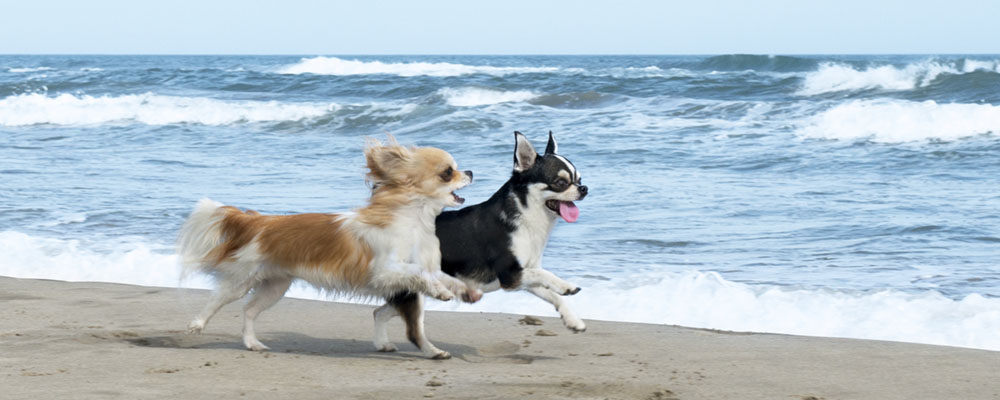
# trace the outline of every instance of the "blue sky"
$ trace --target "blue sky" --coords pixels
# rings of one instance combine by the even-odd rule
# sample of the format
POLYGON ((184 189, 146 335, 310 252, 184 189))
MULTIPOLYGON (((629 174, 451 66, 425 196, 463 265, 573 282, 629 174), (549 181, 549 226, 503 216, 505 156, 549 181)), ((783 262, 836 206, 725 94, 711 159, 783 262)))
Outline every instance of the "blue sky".
POLYGON ((779 54, 964 53, 1000 53, 1000 1, 870 1, 710 0, 676 2, 620 0, 598 1, 432 1, 382 1, 378 0, 324 1, 183 0, 165 1, 4 1, 0 2, 0 53, 5 54, 534 54, 718 54, 741 53, 779 54))

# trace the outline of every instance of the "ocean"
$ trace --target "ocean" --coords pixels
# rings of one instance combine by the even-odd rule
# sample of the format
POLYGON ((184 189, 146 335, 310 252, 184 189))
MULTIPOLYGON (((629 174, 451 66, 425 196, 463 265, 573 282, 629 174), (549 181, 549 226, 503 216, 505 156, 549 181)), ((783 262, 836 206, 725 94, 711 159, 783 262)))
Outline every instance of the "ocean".
MULTIPOLYGON (((367 195, 361 151, 366 137, 396 136, 403 143, 444 148, 454 155, 461 168, 475 171, 476 183, 460 192, 470 205, 487 199, 511 174, 514 130, 522 131, 542 150, 550 129, 591 190, 576 224, 559 221, 546 250, 543 267, 584 287, 569 303, 582 318, 746 331, 889 340, 1000 350, 1000 55, 833 56, 722 55, 718 56, 0 56, 0 276, 207 288, 211 284, 203 276, 181 281, 173 244, 178 228, 197 200, 204 197, 267 213, 344 212, 364 204, 367 195)), ((473 305, 429 301, 431 309, 557 316, 549 304, 522 292, 496 292, 473 305)), ((349 302, 297 284, 289 296, 349 302)))

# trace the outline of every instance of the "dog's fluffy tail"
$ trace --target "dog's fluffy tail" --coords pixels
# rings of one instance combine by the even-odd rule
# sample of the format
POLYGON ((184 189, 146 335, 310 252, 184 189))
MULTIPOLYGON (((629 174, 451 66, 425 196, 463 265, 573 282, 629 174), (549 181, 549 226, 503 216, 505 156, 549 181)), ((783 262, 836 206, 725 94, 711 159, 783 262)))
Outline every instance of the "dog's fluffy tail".
POLYGON ((193 272, 202 270, 208 267, 207 260, 210 252, 221 243, 222 239, 221 221, 225 215, 223 204, 210 199, 204 198, 199 201, 181 228, 177 241, 177 250, 183 270, 181 279, 185 278, 193 272))

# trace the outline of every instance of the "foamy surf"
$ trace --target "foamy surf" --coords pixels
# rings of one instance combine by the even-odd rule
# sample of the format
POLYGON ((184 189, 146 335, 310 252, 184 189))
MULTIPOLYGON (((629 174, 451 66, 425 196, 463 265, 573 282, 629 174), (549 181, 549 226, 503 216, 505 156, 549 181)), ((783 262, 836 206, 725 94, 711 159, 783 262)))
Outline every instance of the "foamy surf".
POLYGON ((539 94, 531 91, 522 90, 514 91, 507 91, 475 87, 462 87, 458 88, 441 88, 437 93, 442 96, 447 104, 458 107, 467 107, 489 105, 510 102, 516 102, 527 101, 539 97, 539 94))
MULTIPOLYGON (((630 276, 604 280, 569 278, 586 288, 580 294, 565 298, 582 318, 615 321, 676 325, 713 329, 900 341, 996 350, 1000 349, 1000 299, 971 294, 955 301, 932 291, 910 293, 888 290, 860 292, 825 289, 800 289, 732 282, 715 272, 689 271, 681 273, 630 276)), ((205 276, 193 276, 180 283, 180 265, 170 246, 141 243, 121 243, 111 251, 94 251, 81 241, 41 238, 14 231, 0 232, 0 275, 21 278, 108 282, 167 287, 211 288, 211 281, 205 276)), ((476 304, 430 302, 429 309, 470 312, 495 312, 557 316, 550 305, 524 292, 489 294, 476 304)), ((290 290, 288 297, 325 300, 330 297, 300 283, 290 290)))
POLYGON ((0 100, 0 126, 20 126, 40 124, 65 125, 90 125, 117 122, 132 122, 153 125, 188 123, 208 125, 224 125, 242 122, 296 121, 301 119, 321 116, 338 108, 337 104, 295 103, 284 103, 272 101, 220 100, 210 98, 169 96, 149 93, 133 95, 101 96, 62 94, 55 96, 37 93, 10 96, 0 100))
POLYGON ((901 100, 865 100, 840 104, 807 119, 796 132, 800 137, 808 138, 850 140, 867 139, 875 142, 888 143, 900 143, 932 140, 951 141, 986 134, 995 134, 1000 132, 1000 106, 985 104, 939 104, 933 101, 916 102, 901 100))
POLYGON ((16 67, 7 68, 7 72, 12 73, 25 73, 34 72, 51 71, 55 69, 51 67, 24 67, 20 68, 16 67))
POLYGON ((926 61, 908 64, 904 66, 880 65, 859 69, 847 64, 831 62, 822 63, 817 70, 806 74, 801 88, 796 94, 806 96, 835 92, 865 90, 904 91, 926 86, 943 74, 964 74, 980 71, 1000 72, 1000 64, 996 61, 987 61, 967 59, 955 62, 926 61))
MULTIPOLYGON (((898 341, 996 350, 1000 349, 1000 299, 971 295, 959 300, 953 300, 932 291, 910 293, 888 290, 869 292, 853 292, 825 289, 797 289, 763 285, 750 285, 729 281, 716 272, 689 271, 661 276, 636 276, 629 280, 593 281, 578 282, 584 289, 580 294, 566 298, 576 313, 584 319, 675 325, 723 330, 898 341)), ((430 308, 439 310, 482 311, 558 316, 549 304, 526 293, 487 294, 478 304, 433 303, 430 308)))
POLYGON ((279 68, 277 72, 283 74, 353 75, 363 75, 386 74, 408 77, 415 76, 432 76, 437 77, 456 76, 474 74, 503 75, 525 73, 540 73, 557 72, 559 68, 545 67, 503 67, 456 64, 443 62, 408 62, 398 63, 374 61, 347 60, 334 57, 321 57, 305 58, 297 63, 279 68))

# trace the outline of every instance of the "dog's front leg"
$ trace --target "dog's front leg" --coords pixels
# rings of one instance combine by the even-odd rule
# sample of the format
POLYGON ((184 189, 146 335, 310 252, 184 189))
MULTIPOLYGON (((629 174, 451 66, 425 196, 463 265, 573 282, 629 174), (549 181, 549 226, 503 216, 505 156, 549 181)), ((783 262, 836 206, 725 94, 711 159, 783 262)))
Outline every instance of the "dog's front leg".
POLYGON ((404 290, 414 290, 442 301, 449 301, 455 297, 454 293, 449 290, 433 273, 427 272, 422 265, 402 262, 388 263, 373 276, 371 286, 393 292, 404 290))
POLYGON ((563 298, 553 291, 543 287, 537 286, 528 286, 526 289, 533 294, 553 305, 559 313, 564 325, 575 333, 580 333, 586 331, 586 324, 574 314, 567 305, 563 298))
POLYGON ((577 293, 582 289, 577 286, 562 279, 556 276, 550 272, 540 268, 525 268, 521 274, 521 281, 524 286, 529 287, 542 287, 551 290, 557 294, 566 295, 572 295, 577 293))

